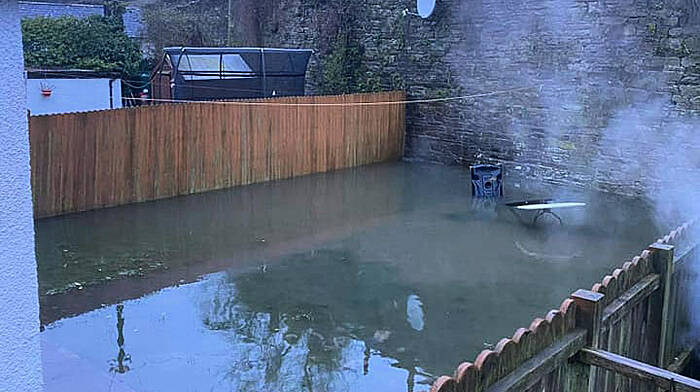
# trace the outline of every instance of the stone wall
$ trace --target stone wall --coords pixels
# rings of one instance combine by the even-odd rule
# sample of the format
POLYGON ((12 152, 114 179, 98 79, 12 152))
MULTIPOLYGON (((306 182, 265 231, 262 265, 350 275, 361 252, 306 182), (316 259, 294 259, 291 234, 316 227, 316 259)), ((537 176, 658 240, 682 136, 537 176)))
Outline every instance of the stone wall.
POLYGON ((339 30, 350 30, 361 47, 365 89, 405 89, 411 99, 465 95, 522 88, 530 89, 438 104, 411 104, 407 111, 406 159, 455 164, 496 161, 505 162, 508 169, 545 182, 585 187, 591 186, 623 193, 639 194, 655 181, 638 178, 664 164, 667 151, 656 159, 617 171, 649 148, 629 140, 655 143, 660 128, 668 127, 668 119, 690 114, 700 107, 700 0, 439 0, 435 13, 427 20, 401 13, 405 9, 416 11, 413 0, 282 0, 268 6, 260 21, 262 40, 266 46, 305 47, 317 50, 310 64, 307 92, 324 92, 324 65, 339 30), (638 127, 640 134, 627 131, 638 127))

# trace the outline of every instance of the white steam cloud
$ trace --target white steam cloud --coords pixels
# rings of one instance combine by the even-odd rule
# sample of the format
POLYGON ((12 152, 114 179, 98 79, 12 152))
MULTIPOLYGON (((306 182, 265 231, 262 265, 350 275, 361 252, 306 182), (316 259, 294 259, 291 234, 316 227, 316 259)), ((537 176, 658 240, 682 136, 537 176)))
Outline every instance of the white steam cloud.
MULTIPOLYGON (((480 104, 487 106, 480 115, 493 117, 492 126, 505 133, 515 152, 511 159, 512 166, 533 167, 526 175, 540 175, 549 170, 548 181, 557 182, 551 172, 560 172, 561 183, 600 189, 645 198, 653 203, 657 225, 669 230, 700 214, 700 116, 680 109, 673 104, 670 85, 682 72, 680 58, 657 56, 656 50, 659 45, 677 45, 672 39, 658 37, 671 31, 657 32, 660 25, 676 17, 684 33, 700 35, 700 0, 668 0, 664 6, 670 11, 662 15, 647 2, 631 0, 606 6, 603 2, 576 2, 561 0, 503 0, 483 2, 463 2, 456 21, 463 27, 464 41, 447 56, 465 89, 496 90, 506 87, 538 86, 537 90, 524 94, 498 97, 480 104)), ((683 294, 693 302, 691 339, 700 340, 700 280, 696 279, 691 291, 683 294)), ((693 260, 696 276, 700 274, 700 260, 693 260)), ((696 233, 695 241, 700 243, 700 233, 696 233)))

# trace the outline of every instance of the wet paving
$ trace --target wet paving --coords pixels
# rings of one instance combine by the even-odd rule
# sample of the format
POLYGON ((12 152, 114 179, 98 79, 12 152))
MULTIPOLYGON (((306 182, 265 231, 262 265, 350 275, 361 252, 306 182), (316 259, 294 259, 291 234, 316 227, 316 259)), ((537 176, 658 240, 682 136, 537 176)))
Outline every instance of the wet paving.
POLYGON ((596 194, 578 194, 556 190, 526 193, 515 181, 505 184, 510 198, 535 198, 554 195, 562 199, 588 202, 587 208, 562 212, 563 225, 547 217, 534 226, 526 224, 507 209, 472 205, 464 169, 400 163, 386 164, 37 221, 37 252, 41 295, 42 341, 46 391, 183 391, 426 391, 435 376, 452 372, 459 362, 472 359, 481 351, 556 306, 574 289, 586 288, 639 251, 664 230, 654 226, 650 210, 641 202, 596 194))

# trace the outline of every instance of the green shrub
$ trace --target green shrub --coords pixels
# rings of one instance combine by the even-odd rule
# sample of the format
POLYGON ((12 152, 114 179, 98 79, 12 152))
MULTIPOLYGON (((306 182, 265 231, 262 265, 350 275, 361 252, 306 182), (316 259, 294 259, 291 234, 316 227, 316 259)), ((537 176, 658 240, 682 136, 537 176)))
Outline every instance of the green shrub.
POLYGON ((84 69, 100 71, 118 72, 123 75, 134 76, 139 74, 143 65, 142 57, 138 44, 128 37, 125 32, 120 18, 114 17, 91 16, 81 19, 71 17, 49 18, 40 17, 22 20, 22 28, 25 66, 35 68, 84 69))
POLYGON ((345 94, 376 91, 380 89, 378 78, 371 73, 364 62, 365 58, 363 46, 349 33, 340 32, 330 46, 329 52, 322 57, 322 75, 323 81, 322 88, 324 94, 345 94))

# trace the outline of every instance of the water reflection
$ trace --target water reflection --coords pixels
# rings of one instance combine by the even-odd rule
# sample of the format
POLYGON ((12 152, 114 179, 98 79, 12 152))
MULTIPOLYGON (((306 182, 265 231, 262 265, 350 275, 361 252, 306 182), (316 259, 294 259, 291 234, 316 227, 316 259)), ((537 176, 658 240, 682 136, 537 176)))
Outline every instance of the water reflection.
POLYGON ((418 296, 414 294, 408 296, 406 307, 407 320, 413 329, 417 331, 422 331, 424 327, 424 316, 422 307, 423 305, 418 296))
MULTIPOLYGON (((258 391, 263 390, 286 391, 362 391, 366 390, 415 391, 428 389, 429 379, 421 375, 422 369, 406 366, 411 362, 392 358, 380 349, 380 345, 364 332, 374 328, 335 319, 336 313, 324 311, 322 307, 288 301, 282 306, 262 302, 248 304, 243 300, 246 284, 252 276, 239 280, 227 274, 216 274, 200 282, 174 289, 164 290, 155 295, 124 303, 124 309, 129 311, 130 348, 139 360, 129 361, 120 348, 123 372, 113 368, 121 362, 109 361, 116 379, 130 391, 200 391, 258 391)), ((85 362, 99 363, 111 355, 103 328, 114 321, 108 314, 121 311, 121 306, 101 309, 50 325, 42 335, 42 339, 72 350, 70 356, 85 362)), ((87 378, 95 378, 94 374, 87 374, 78 367, 69 366, 61 369, 64 378, 73 379, 78 386, 87 378)), ((51 383, 47 383, 46 391, 59 390, 51 383)), ((125 329, 123 318, 118 317, 118 323, 125 329)), ((123 343, 123 333, 118 332, 118 340, 123 343)), ((265 291, 264 287, 259 287, 256 292, 265 291)))
POLYGON ((117 320, 117 338, 118 352, 116 360, 112 360, 109 371, 122 374, 130 370, 129 365, 131 361, 131 356, 124 351, 124 320, 123 313, 124 305, 120 304, 116 306, 117 320))
MULTIPOLYGON (((418 332, 423 328, 413 328, 407 318, 414 320, 415 315, 406 313, 402 306, 410 289, 396 282, 396 271, 380 263, 361 263, 352 253, 330 250, 321 250, 297 255, 266 271, 239 275, 226 273, 212 300, 203 304, 203 323, 209 330, 234 332, 236 338, 266 348, 253 356, 265 365, 257 371, 264 374, 265 388, 278 388, 280 378, 288 382, 290 377, 285 370, 300 375, 299 387, 308 390, 352 390, 358 378, 372 373, 371 362, 372 353, 397 359, 392 368, 406 370, 406 388, 410 391, 415 390, 416 379, 426 387, 429 380, 426 373, 416 365, 416 351, 405 337, 410 336, 410 331, 418 332)), ((236 361, 234 375, 240 378, 241 361, 236 361)))

